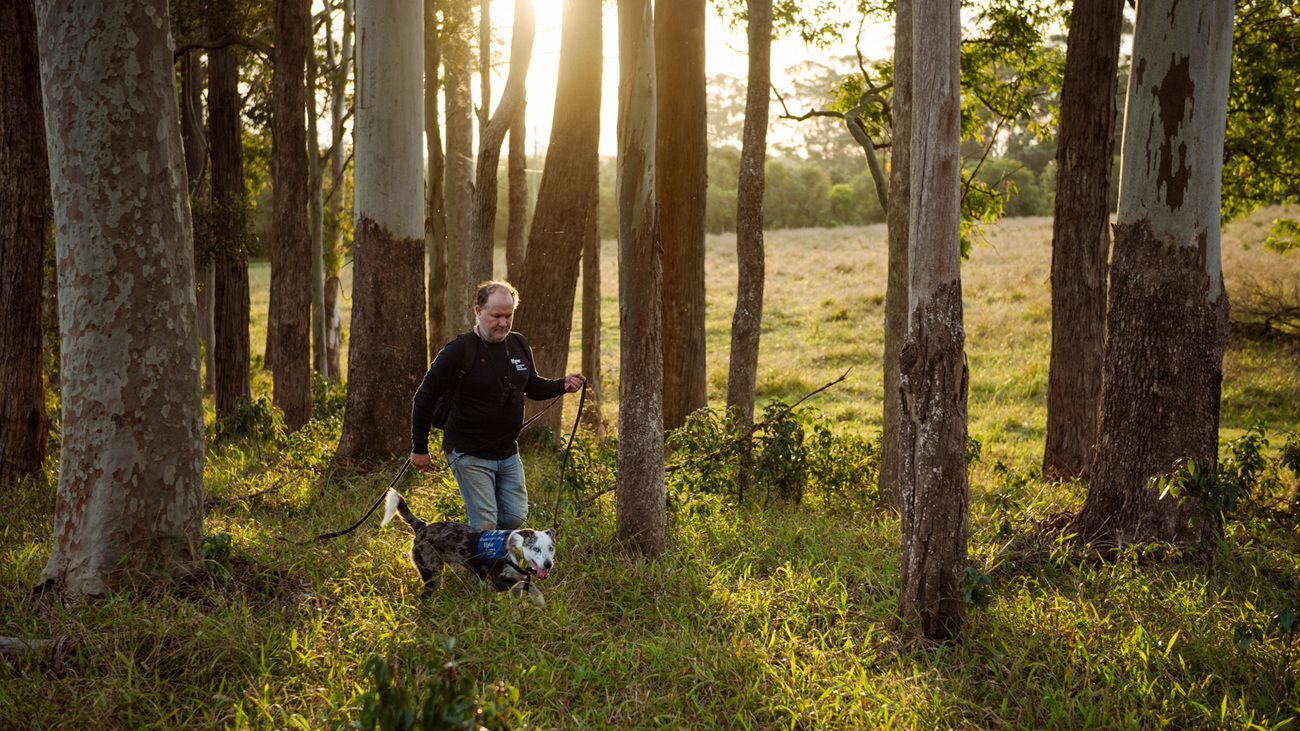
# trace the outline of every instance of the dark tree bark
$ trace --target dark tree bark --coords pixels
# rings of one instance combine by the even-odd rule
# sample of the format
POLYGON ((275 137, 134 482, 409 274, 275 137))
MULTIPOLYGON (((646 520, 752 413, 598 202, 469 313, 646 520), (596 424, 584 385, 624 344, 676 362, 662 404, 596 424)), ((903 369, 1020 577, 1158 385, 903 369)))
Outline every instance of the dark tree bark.
POLYGON ((470 241, 473 229, 474 155, 474 122, 471 84, 472 50, 467 38, 473 25, 471 0, 450 0, 444 7, 443 63, 445 72, 444 102, 446 113, 446 169, 444 194, 448 231, 447 265, 445 311, 446 316, 445 335, 447 340, 469 330, 472 325, 472 293, 479 281, 471 281, 469 262, 470 241))
POLYGON ((900 351, 900 590, 898 616, 914 632, 929 639, 954 640, 961 634, 964 612, 959 581, 967 562, 967 370, 965 364, 960 271, 960 17, 958 0, 913 0, 912 44, 926 53, 913 55, 910 175, 909 234, 909 331, 900 351))
POLYGON ((1111 269, 1097 449, 1086 501, 1070 529, 1081 540, 1112 547, 1135 542, 1193 543, 1218 528, 1213 519, 1201 521, 1201 508, 1193 498, 1182 504, 1147 484, 1151 477, 1171 470, 1175 460, 1189 459, 1209 468, 1217 457, 1222 362, 1228 334, 1228 299, 1223 284, 1220 256, 1220 184, 1235 5, 1229 0, 1192 4, 1155 0, 1141 4, 1136 15, 1132 68, 1126 104, 1119 207, 1111 269))
POLYGON ((250 351, 250 294, 244 231, 246 202, 238 78, 238 54, 233 46, 212 51, 209 55, 209 118, 212 168, 213 204, 225 229, 224 239, 214 257, 215 286, 214 359, 214 389, 216 414, 219 421, 225 421, 233 415, 239 402, 251 400, 250 351))
POLYGON ((650 0, 620 0, 618 4, 620 80, 619 92, 617 197, 619 209, 619 255, 620 364, 619 440, 616 518, 620 537, 643 555, 656 556, 664 552, 666 537, 666 514, 662 417, 661 274, 655 180, 656 89, 652 7, 650 0))
POLYGON ((323 376, 328 374, 327 352, 328 326, 325 305, 325 267, 324 234, 323 163, 319 143, 316 101, 319 79, 315 50, 310 47, 306 55, 307 75, 305 104, 308 174, 308 225, 310 248, 310 337, 312 369, 323 376))
POLYGON ((528 198, 526 136, 526 100, 521 103, 509 130, 507 163, 508 177, 508 221, 506 237, 506 265, 507 279, 513 282, 521 276, 526 253, 528 212, 528 198))
POLYGON ((765 258, 763 236, 763 199, 765 187, 765 167, 769 104, 772 0, 748 0, 749 71, 744 128, 737 197, 737 237, 738 283, 737 299, 732 322, 730 367, 728 383, 727 406, 741 423, 752 422, 755 396, 765 272, 765 258))
POLYGON ((193 239, 185 178, 167 2, 114 3, 82 2, 38 3, 41 75, 59 265, 62 406, 59 480, 49 557, 40 581, 75 597, 131 588, 146 575, 189 573, 203 564, 198 552, 203 527, 203 419, 199 344, 195 327, 193 239))
POLYGON ((602 413, 603 400, 601 358, 601 296, 599 214, 598 206, 599 190, 594 189, 589 192, 589 215, 584 225, 582 271, 583 300, 582 311, 582 372, 587 378, 587 403, 583 411, 583 422, 587 424, 598 438, 603 438, 605 429, 602 413))
POLYGON ((443 151, 438 109, 439 73, 442 55, 437 13, 439 0, 424 0, 425 84, 424 108, 426 143, 428 154, 427 198, 425 232, 426 259, 429 267, 427 281, 428 321, 428 360, 432 362, 440 350, 454 336, 446 331, 446 300, 448 237, 445 197, 446 159, 443 151))
POLYGON ((1124 0, 1076 0, 1072 9, 1061 99, 1053 230, 1052 283, 1052 344, 1047 395, 1047 427, 1042 473, 1045 478, 1072 478, 1086 475, 1095 446, 1105 330, 1106 292, 1110 240, 1108 200, 1114 143, 1118 59, 1124 0))
POLYGON ((901 429, 899 355, 907 332, 909 265, 910 158, 913 90, 912 74, 913 56, 912 0, 896 0, 896 29, 894 43, 894 90, 892 102, 892 140, 890 150, 890 174, 887 217, 888 239, 888 254, 883 353, 883 386, 882 443, 878 481, 881 498, 891 506, 899 507, 899 474, 900 470, 899 435, 901 429))
MULTIPOLYGON (((526 80, 535 36, 536 8, 532 0, 516 0, 508 77, 497 107, 488 120, 486 101, 480 111, 479 144, 474 177, 473 219, 468 257, 470 291, 465 294, 468 299, 479 283, 493 278, 493 255, 498 194, 498 170, 502 145, 506 134, 523 104, 526 80)), ((488 88, 485 73, 483 87, 488 88)))
POLYGON ((423 5, 409 3, 391 8, 363 2, 357 10, 358 39, 355 150, 355 208, 353 305, 348 366, 348 388, 343 427, 337 454, 346 458, 387 458, 410 451, 410 402, 426 369, 424 213, 422 139, 423 5))
POLYGON ((311 417, 311 367, 310 328, 311 318, 310 259, 311 249, 308 226, 308 169, 305 112, 305 65, 311 25, 309 0, 275 0, 274 65, 272 88, 272 164, 273 168, 271 254, 271 317, 268 323, 271 365, 274 379, 273 402, 283 411, 285 426, 292 431, 302 427, 311 417))
POLYGON ((655 7, 655 33, 658 110, 656 152, 656 189, 659 207, 663 274, 664 428, 669 431, 683 425, 688 414, 707 405, 705 333, 705 207, 707 180, 707 109, 705 85, 705 32, 706 4, 704 0, 657 0, 655 7))
POLYGON ((0 4, 0 344, 0 470, 0 487, 40 473, 44 462, 49 421, 44 404, 42 310, 42 281, 45 250, 46 202, 49 195, 47 155, 43 122, 35 16, 31 0, 16 0, 0 4))
MULTIPOLYGON (((565 6, 561 44, 560 65, 547 159, 539 190, 523 271, 515 283, 520 292, 520 304, 515 327, 529 337, 538 370, 546 375, 567 373, 573 309, 580 263, 591 222, 597 222, 596 202, 599 194, 599 142, 603 44, 600 0, 570 0, 565 6)), ((536 423, 559 431, 561 413, 553 408, 536 423)), ((529 403, 530 416, 544 405, 529 403)))

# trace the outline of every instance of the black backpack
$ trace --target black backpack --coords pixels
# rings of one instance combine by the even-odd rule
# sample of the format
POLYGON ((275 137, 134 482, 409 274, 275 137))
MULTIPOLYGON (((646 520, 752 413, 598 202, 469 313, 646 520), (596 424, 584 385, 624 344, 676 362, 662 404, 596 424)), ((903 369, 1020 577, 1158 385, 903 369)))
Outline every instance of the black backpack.
MULTIPOLYGON (((467 340, 461 368, 457 376, 455 386, 446 392, 435 401, 432 412, 431 428, 444 429, 451 410, 452 406, 459 394, 462 379, 469 370, 473 368, 478 353, 479 337, 473 331, 458 336, 467 340)), ((511 332, 507 336, 507 340, 512 337, 517 337, 516 333, 511 332)), ((525 347, 524 354, 529 355, 528 351, 525 347)), ((530 369, 532 365, 530 357, 529 363, 530 369)))

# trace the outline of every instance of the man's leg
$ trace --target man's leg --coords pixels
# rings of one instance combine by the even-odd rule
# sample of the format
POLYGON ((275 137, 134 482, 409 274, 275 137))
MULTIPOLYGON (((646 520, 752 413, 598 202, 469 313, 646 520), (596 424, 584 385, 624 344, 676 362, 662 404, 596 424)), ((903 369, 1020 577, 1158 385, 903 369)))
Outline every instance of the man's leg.
POLYGON ((457 481, 466 510, 467 523, 479 530, 491 530, 496 528, 498 508, 496 496, 496 460, 486 460, 457 452, 453 452, 448 455, 448 462, 457 481))
POLYGON ((505 530, 514 530, 523 526, 528 514, 528 503, 523 466, 518 453, 497 463, 496 486, 495 497, 497 508, 497 528, 505 530))

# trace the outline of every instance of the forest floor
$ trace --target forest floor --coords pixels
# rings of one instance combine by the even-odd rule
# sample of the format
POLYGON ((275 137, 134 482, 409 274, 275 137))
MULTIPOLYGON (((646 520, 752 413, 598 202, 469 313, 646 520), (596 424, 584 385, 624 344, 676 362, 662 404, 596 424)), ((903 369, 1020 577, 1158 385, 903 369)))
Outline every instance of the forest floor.
MULTIPOLYGON (((205 573, 181 582, 151 581, 110 597, 73 605, 30 593, 48 556, 56 473, 0 495, 0 637, 47 638, 55 642, 0 671, 0 728, 344 728, 373 717, 376 706, 367 660, 382 655, 394 680, 414 694, 433 677, 471 679, 480 704, 497 704, 517 728, 771 729, 932 728, 1277 728, 1300 719, 1300 678, 1295 641, 1300 634, 1300 544, 1295 479, 1276 462, 1284 435, 1300 430, 1300 340, 1233 335, 1224 364, 1221 443, 1226 445, 1260 422, 1271 440, 1265 458, 1274 478, 1229 520, 1223 539, 1183 554, 1134 548, 1109 564, 1080 561, 1051 537, 1083 500, 1085 484, 1040 482, 1050 332, 1050 219, 1011 219, 990 228, 963 268, 971 436, 981 446, 970 466, 970 556, 973 575, 989 577, 987 609, 970 604, 962 642, 938 648, 906 639, 894 620, 898 580, 897 517, 875 502, 871 480, 810 484, 798 505, 757 490, 739 505, 733 495, 671 480, 668 549, 657 559, 638 558, 616 543, 610 445, 583 438, 564 487, 591 498, 565 506, 555 572, 541 584, 545 608, 482 591, 458 573, 426 597, 408 560, 409 530, 370 522, 342 538, 301 547, 291 542, 351 525, 382 493, 402 465, 336 464, 331 457, 341 424, 339 393, 319 393, 319 417, 294 436, 236 439, 210 444, 206 465, 205 573), (1012 558, 1002 550, 1013 537, 1042 549, 1012 558)), ((760 397, 791 401, 851 370, 847 379, 806 403, 828 427, 859 448, 879 432, 885 260, 884 227, 769 232, 760 397)), ((1300 280, 1300 254, 1279 255, 1260 246, 1274 210, 1228 226, 1223 239, 1224 274, 1231 298, 1265 281, 1292 290, 1300 280)), ((708 379, 712 406, 723 402, 735 279, 734 236, 708 238, 708 379)), ((605 420, 617 422, 617 247, 607 241, 602 253, 605 420)), ((416 514, 428 520, 462 516, 454 481, 445 473, 402 476, 400 486, 416 514)), ((550 522, 561 452, 534 444, 525 450, 535 527, 550 522)), ((264 343, 267 267, 254 263, 254 348, 264 343)), ((258 372, 254 390, 270 397, 269 376, 258 372)), ((566 399, 564 423, 571 423, 577 399, 566 399)))

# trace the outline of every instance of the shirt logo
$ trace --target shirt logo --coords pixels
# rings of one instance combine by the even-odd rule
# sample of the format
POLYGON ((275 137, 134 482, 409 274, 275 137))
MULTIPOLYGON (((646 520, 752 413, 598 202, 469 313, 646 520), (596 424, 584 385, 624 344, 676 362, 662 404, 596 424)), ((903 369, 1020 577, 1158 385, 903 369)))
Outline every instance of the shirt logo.
POLYGON ((520 372, 524 372, 528 371, 526 363, 522 359, 516 358, 511 358, 511 362, 515 365, 516 370, 520 372))

